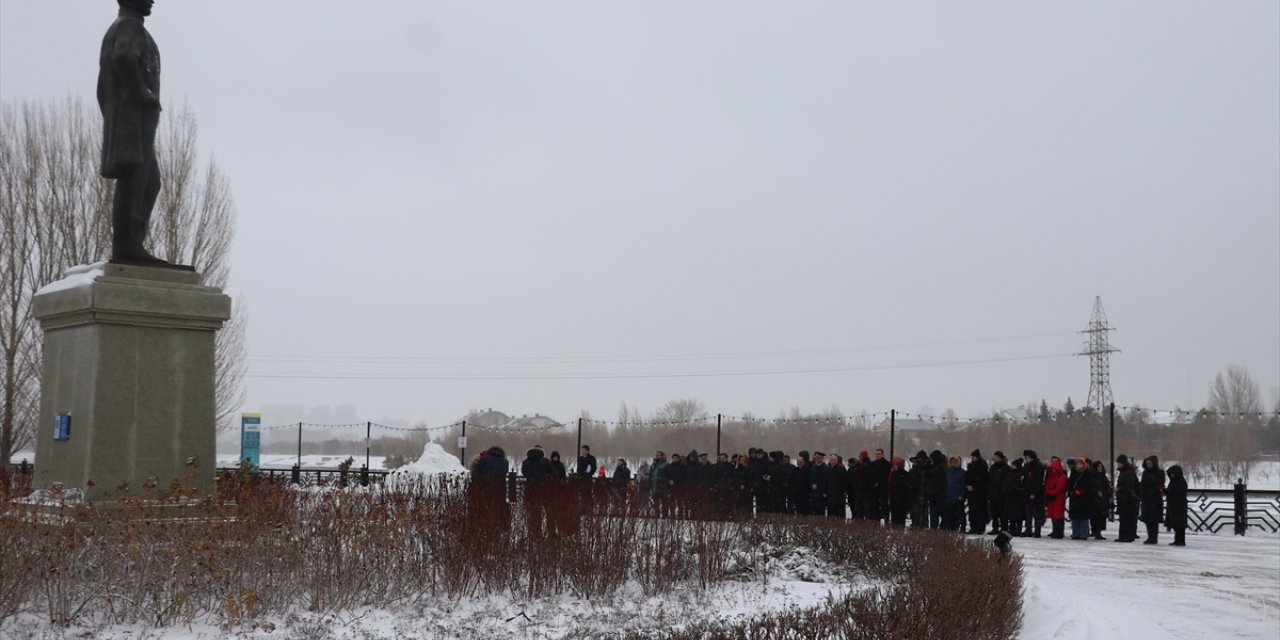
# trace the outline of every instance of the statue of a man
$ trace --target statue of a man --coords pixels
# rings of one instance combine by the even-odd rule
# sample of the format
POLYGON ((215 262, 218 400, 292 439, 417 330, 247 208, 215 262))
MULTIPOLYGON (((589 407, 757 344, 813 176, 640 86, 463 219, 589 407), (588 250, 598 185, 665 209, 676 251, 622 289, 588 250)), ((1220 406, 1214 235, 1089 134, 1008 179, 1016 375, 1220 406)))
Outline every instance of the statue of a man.
POLYGON ((112 262, 143 265, 162 266, 168 263, 148 253, 143 244, 161 184, 155 149, 155 140, 160 114, 160 55, 156 44, 144 26, 144 18, 150 15, 154 0, 118 0, 119 16, 107 31, 101 49, 97 96, 104 121, 102 158, 100 172, 103 177, 116 180, 112 214, 112 262))

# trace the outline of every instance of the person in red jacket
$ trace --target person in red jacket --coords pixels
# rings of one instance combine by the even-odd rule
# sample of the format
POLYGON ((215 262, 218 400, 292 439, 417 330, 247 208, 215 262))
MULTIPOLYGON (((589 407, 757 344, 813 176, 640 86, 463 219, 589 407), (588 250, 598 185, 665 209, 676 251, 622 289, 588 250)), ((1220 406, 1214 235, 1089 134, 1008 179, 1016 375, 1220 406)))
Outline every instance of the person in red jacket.
POLYGON ((1064 538, 1066 507, 1066 493, 1067 479, 1060 458, 1053 456, 1045 480, 1045 495, 1047 515, 1052 524, 1052 532, 1049 537, 1056 539, 1064 538))

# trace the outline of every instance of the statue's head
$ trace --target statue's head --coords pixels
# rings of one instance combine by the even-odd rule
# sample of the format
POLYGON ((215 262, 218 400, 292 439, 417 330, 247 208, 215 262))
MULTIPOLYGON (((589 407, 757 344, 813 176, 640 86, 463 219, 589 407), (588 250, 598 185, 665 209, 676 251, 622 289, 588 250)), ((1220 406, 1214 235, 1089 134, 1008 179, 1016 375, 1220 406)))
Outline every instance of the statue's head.
POLYGON ((150 16, 154 0, 117 0, 119 7, 133 9, 143 16, 150 16))

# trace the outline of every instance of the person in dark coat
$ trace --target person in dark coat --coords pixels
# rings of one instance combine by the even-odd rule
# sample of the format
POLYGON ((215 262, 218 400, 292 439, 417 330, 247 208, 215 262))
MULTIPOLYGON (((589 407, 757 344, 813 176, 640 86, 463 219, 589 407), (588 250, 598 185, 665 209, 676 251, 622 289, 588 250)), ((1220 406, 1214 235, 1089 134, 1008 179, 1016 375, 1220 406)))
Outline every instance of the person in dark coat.
POLYGON ((525 479, 523 503, 530 540, 541 540, 544 523, 548 520, 549 494, 553 480, 554 467, 545 456, 541 446, 535 446, 527 451, 525 460, 521 463, 521 474, 525 479))
POLYGON ((805 498, 807 494, 803 480, 807 478, 810 455, 807 451, 800 451, 788 475, 785 508, 787 514, 808 515, 808 509, 805 498))
POLYGON ((814 451, 812 463, 809 468, 807 481, 809 505, 812 513, 816 515, 826 514, 826 478, 828 467, 825 461, 825 453, 818 451, 814 451))
POLYGON ((861 477, 863 470, 863 466, 861 458, 854 456, 845 461, 847 480, 845 490, 848 513, 852 519, 863 519, 860 510, 862 503, 859 496, 863 491, 861 477))
POLYGON ((1143 470, 1140 483, 1141 511, 1140 519, 1146 524, 1147 537, 1143 544, 1158 544, 1158 534, 1159 524, 1163 522, 1163 499, 1165 491, 1165 473, 1159 466, 1158 456, 1152 455, 1143 460, 1143 470))
POLYGON ((614 473, 613 472, 612 479, 619 484, 625 484, 631 481, 632 475, 625 459, 619 458, 617 461, 614 473))
POLYGON ((928 483, 932 463, 930 457, 921 449, 910 460, 912 466, 910 470, 912 481, 913 495, 911 515, 912 527, 921 529, 928 528, 928 503, 925 489, 928 483))
POLYGON ((908 511, 911 507, 914 495, 913 479, 911 473, 906 470, 905 462, 901 456, 894 456, 893 467, 889 481, 889 492, 890 522, 891 526, 900 528, 905 526, 908 511))
POLYGON ((1174 531, 1174 540, 1170 546, 1185 546, 1185 533, 1187 528, 1188 516, 1187 484, 1185 480, 1182 467, 1178 465, 1173 465, 1167 469, 1168 485, 1165 491, 1166 504, 1165 522, 1166 526, 1174 531))
POLYGON ((562 461, 558 451, 552 451, 550 455, 550 460, 553 470, 552 476, 558 479, 562 479, 566 477, 566 467, 562 461))
POLYGON ((1084 458, 1068 459, 1069 473, 1066 490, 1068 501, 1067 515, 1071 525, 1071 540, 1086 540, 1089 536, 1089 526, 1091 501, 1090 482, 1090 472, 1084 458))
POLYGON ((521 463, 521 475, 529 482, 541 482, 552 478, 554 474, 554 465, 545 456, 541 447, 536 445, 527 451, 525 460, 521 463))
POLYGON ((597 469, 597 460, 592 454, 589 446, 583 444, 576 465, 576 476, 583 478, 589 478, 593 477, 597 469))
POLYGON ((1010 468, 1004 479, 1003 485, 1005 524, 1010 535, 1015 537, 1024 535, 1023 528, 1026 513, 1025 496, 1023 489, 1023 480, 1024 476, 1022 472, 1023 458, 1014 458, 1010 464, 1010 468))
POLYGON ((1028 449, 1024 451, 1023 481, 1025 512, 1025 525, 1024 532, 1028 535, 1035 538, 1041 537, 1041 530, 1046 519, 1045 486, 1047 470, 1034 450, 1028 449))
POLYGON ((946 500, 949 469, 946 456, 939 450, 935 450, 929 454, 930 462, 930 468, 925 489, 929 512, 929 529, 937 529, 941 527, 946 517, 946 500))
POLYGON ((988 520, 988 485, 990 473, 988 466, 981 454, 980 450, 975 449, 971 454, 970 460, 967 466, 965 476, 965 498, 969 511, 969 534, 984 534, 988 520))
POLYGON ((850 479, 850 500, 854 519, 866 519, 870 517, 870 511, 868 503, 869 494, 868 485, 870 481, 870 462, 868 450, 862 450, 856 459, 851 461, 848 468, 850 479))
POLYGON ((828 467, 826 477, 827 516, 835 519, 844 520, 846 516, 846 506, 848 483, 848 474, 841 457, 836 454, 831 454, 828 461, 828 467))
POLYGON ((996 451, 993 455, 988 477, 989 511, 992 522, 992 529, 990 534, 994 535, 1008 528, 1005 512, 1004 488, 1007 476, 1010 470, 1007 460, 1002 451, 996 451))
POLYGON ((767 474, 767 510, 771 513, 783 513, 785 509, 786 497, 790 477, 789 464, 784 463, 784 453, 780 450, 769 451, 769 462, 767 474))
POLYGON ((868 510, 867 517, 877 522, 887 518, 886 510, 887 506, 887 487, 891 467, 889 462, 885 457, 884 449, 877 448, 874 455, 874 459, 866 463, 868 474, 865 486, 865 498, 868 510))
POLYGON ((503 449, 497 446, 491 446, 472 467, 472 481, 469 487, 468 495, 470 503, 469 514, 476 514, 477 521, 483 521, 482 512, 495 513, 499 528, 485 526, 478 529, 474 533, 483 536, 493 536, 510 527, 510 507, 506 501, 504 488, 507 474, 510 466, 503 449))
POLYGON ((504 481, 509 470, 509 463, 502 448, 494 445, 488 449, 472 469, 473 478, 488 481, 504 481))
POLYGON ((1107 539, 1101 534, 1105 529, 1113 504, 1113 487, 1104 464, 1100 459, 1092 462, 1089 478, 1090 500, 1089 506, 1090 510, 1089 514, 1091 535, 1092 539, 1103 540, 1107 539))
POLYGON ((961 466, 961 459, 955 455, 948 459, 944 520, 943 529, 954 531, 959 530, 963 527, 966 491, 965 486, 966 472, 961 466))
POLYGON ((1119 522, 1119 533, 1116 542, 1132 542, 1136 540, 1137 532, 1138 506, 1138 481, 1136 473, 1132 468, 1126 455, 1122 454, 1116 460, 1117 477, 1115 491, 1115 500, 1119 522))
POLYGON ((755 506, 755 513, 768 513, 770 509, 767 492, 768 486, 766 478, 769 474, 769 464, 765 457, 765 453, 762 449, 752 447, 749 452, 748 471, 750 486, 755 506))
POLYGON ((811 463, 811 457, 808 451, 803 450, 798 453, 795 466, 795 470, 792 475, 788 497, 788 513, 795 513, 799 515, 809 515, 807 483, 805 481, 808 477, 808 468, 811 463))

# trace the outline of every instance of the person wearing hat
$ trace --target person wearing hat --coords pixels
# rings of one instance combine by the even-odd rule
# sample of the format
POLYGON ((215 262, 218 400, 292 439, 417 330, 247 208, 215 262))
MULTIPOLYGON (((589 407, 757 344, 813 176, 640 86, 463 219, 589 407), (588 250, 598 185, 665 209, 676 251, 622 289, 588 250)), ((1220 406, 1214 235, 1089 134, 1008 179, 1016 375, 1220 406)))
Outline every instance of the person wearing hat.
POLYGON ((1089 521, 1091 502, 1090 487, 1091 475, 1084 457, 1068 459, 1069 474, 1067 482, 1068 509, 1067 513, 1071 526, 1071 540, 1087 540, 1089 536, 1089 521))
POLYGON ((1005 517, 1004 488, 1007 475, 1011 471, 1005 455, 1002 451, 995 451, 992 456, 992 462, 989 468, 988 483, 989 512, 992 523, 992 529, 989 535, 995 535, 1008 528, 1005 517))
POLYGON ((1119 533, 1116 542, 1132 542, 1136 540, 1137 532, 1138 506, 1138 481, 1137 476, 1126 455, 1122 454, 1116 459, 1117 478, 1115 492, 1115 499, 1119 524, 1119 533))
POLYGON ((971 454, 965 473, 965 500, 968 506, 969 529, 968 534, 983 534, 988 520, 988 493, 989 469, 979 449, 975 449, 971 454))

